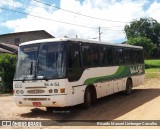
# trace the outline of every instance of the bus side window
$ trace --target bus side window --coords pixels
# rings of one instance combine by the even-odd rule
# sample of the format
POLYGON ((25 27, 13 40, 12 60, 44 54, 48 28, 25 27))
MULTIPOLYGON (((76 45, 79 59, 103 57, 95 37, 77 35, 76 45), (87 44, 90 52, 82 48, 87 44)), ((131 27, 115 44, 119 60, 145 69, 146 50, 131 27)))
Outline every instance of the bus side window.
POLYGON ((90 50, 90 46, 86 45, 84 46, 83 44, 82 48, 82 52, 83 66, 85 67, 89 67, 91 63, 90 52, 91 54, 90 50))
POLYGON ((140 50, 141 58, 141 62, 139 63, 144 63, 144 61, 143 50, 140 50))
POLYGON ((126 48, 122 50, 124 50, 123 54, 124 52, 124 61, 126 65, 127 65, 131 64, 130 51, 130 49, 126 48))
POLYGON ((133 57, 133 62, 134 64, 138 63, 138 55, 137 50, 133 50, 133 55, 132 59, 133 57))
POLYGON ((107 51, 107 58, 108 62, 107 60, 108 64, 109 65, 113 65, 113 53, 112 48, 109 48, 108 46, 107 51))
POLYGON ((68 72, 68 79, 70 82, 73 81, 78 81, 81 76, 82 72, 81 62, 80 51, 80 44, 78 43, 70 43, 69 46, 69 56, 68 67, 69 65, 68 72))
POLYGON ((109 66, 113 64, 112 61, 112 48, 111 48, 104 46, 102 47, 101 47, 100 52, 99 56, 100 54, 99 60, 100 58, 100 64, 101 62, 102 66, 109 66))
POLYGON ((134 52, 135 51, 131 50, 129 52, 130 63, 133 64, 135 63, 134 58, 135 54, 134 56, 134 52))
POLYGON ((90 52, 91 60, 91 66, 94 67, 99 66, 99 62, 98 53, 98 46, 92 46, 91 49, 91 54, 90 52))
POLYGON ((70 45, 70 49, 68 50, 70 50, 69 55, 69 68, 80 68, 81 65, 80 60, 80 52, 79 45, 75 44, 71 44, 73 45, 70 45))
POLYGON ((122 65, 123 63, 123 52, 122 48, 114 48, 114 65, 122 65))
POLYGON ((104 47, 98 47, 98 51, 99 61, 100 65, 103 66, 107 63, 104 62, 106 61, 105 58, 104 51, 106 51, 102 48, 104 47))
POLYGON ((142 50, 137 50, 137 62, 139 63, 143 63, 143 57, 142 50))

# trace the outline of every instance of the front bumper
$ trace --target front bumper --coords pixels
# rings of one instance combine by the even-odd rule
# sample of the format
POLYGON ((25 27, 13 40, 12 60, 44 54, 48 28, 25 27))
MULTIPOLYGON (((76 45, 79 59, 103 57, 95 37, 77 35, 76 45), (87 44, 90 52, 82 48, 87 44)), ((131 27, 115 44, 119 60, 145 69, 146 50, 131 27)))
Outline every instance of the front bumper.
POLYGON ((70 106, 72 105, 67 102, 67 95, 55 95, 53 96, 13 96, 13 98, 17 106, 23 107, 24 105, 24 107, 28 106, 33 107, 63 107, 70 106), (39 105, 35 105, 32 103, 37 103, 36 102, 41 104, 39 105))

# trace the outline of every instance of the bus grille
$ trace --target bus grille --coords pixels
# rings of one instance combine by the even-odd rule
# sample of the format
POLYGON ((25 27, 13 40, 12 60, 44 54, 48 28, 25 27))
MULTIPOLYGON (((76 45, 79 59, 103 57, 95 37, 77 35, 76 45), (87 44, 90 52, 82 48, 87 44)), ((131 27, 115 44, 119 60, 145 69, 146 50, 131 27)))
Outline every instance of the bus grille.
POLYGON ((26 98, 23 100, 35 101, 42 101, 51 100, 48 98, 26 98))
POLYGON ((41 94, 45 92, 44 90, 28 90, 27 93, 32 94, 41 94))

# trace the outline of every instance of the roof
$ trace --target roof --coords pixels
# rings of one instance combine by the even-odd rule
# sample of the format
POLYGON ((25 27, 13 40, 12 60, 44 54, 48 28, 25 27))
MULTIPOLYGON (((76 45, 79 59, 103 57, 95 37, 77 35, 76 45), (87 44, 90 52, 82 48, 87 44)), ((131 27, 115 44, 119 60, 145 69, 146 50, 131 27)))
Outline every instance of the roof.
POLYGON ((11 54, 13 53, 5 49, 1 48, 0 49, 0 53, 11 53, 11 54))
POLYGON ((23 34, 28 33, 34 33, 39 32, 46 33, 50 38, 54 38, 55 37, 47 32, 48 31, 42 30, 38 30, 34 31, 29 31, 21 32, 9 33, 5 34, 1 34, 0 37, 4 36, 15 35, 23 34))
POLYGON ((107 45, 114 46, 126 47, 139 48, 143 49, 144 48, 140 46, 136 46, 125 44, 120 44, 110 43, 97 41, 89 40, 82 39, 76 38, 51 38, 47 39, 44 39, 31 41, 22 43, 18 46, 20 46, 32 44, 40 43, 51 42, 66 41, 77 41, 91 43, 100 44, 105 45, 103 44, 107 45))
POLYGON ((3 53, 16 53, 18 50, 18 46, 13 45, 4 43, 0 43, 0 50, 1 48, 0 52, 3 53))

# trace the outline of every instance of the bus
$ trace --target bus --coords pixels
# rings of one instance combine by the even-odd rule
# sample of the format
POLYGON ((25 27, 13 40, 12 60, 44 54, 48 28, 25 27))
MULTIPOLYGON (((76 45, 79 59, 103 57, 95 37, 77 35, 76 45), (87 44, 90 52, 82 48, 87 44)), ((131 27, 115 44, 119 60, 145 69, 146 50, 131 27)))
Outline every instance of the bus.
POLYGON ((133 87, 143 84, 144 80, 144 73, 145 75, 144 67, 143 48, 139 46, 135 46, 124 44, 115 44, 81 39, 75 38, 54 38, 50 39, 45 39, 26 42, 19 44, 18 57, 15 74, 13 82, 14 98, 16 105, 21 106, 45 107, 49 110, 55 107, 66 107, 81 104, 86 108, 88 108, 93 104, 100 98, 106 96, 122 91, 127 95, 131 95, 133 87))

